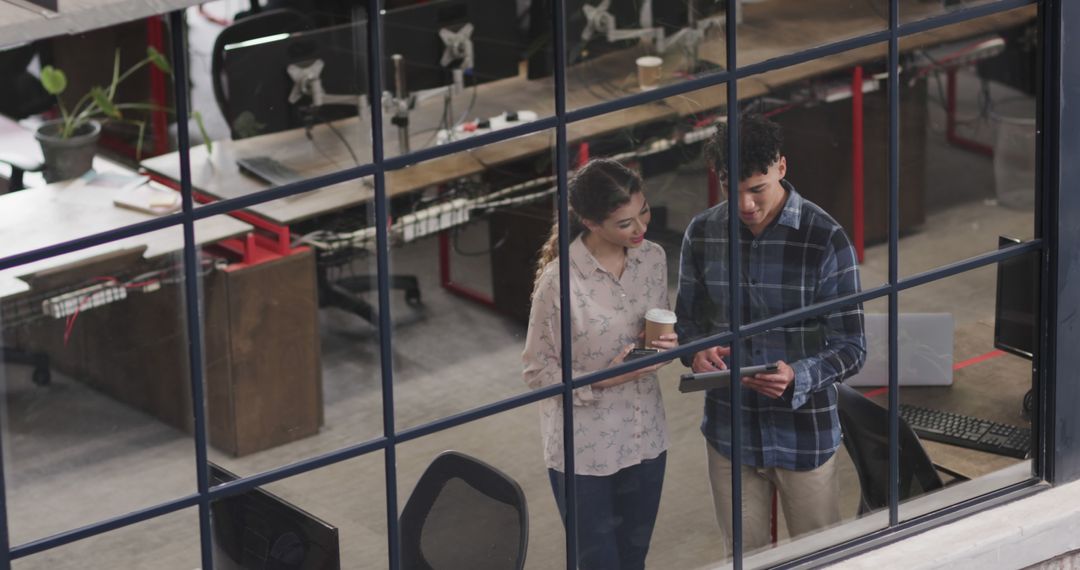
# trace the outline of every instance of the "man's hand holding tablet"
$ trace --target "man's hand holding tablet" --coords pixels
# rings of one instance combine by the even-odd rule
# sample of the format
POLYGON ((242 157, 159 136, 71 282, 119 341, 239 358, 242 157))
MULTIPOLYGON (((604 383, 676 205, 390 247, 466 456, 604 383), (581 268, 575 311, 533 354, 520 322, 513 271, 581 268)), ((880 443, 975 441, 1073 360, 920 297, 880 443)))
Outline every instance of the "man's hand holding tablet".
MULTIPOLYGON (((712 371, 683 374, 680 378, 679 390, 684 393, 703 390, 728 387, 730 379, 731 369, 717 369, 712 371)), ((771 374, 779 371, 779 363, 770 363, 772 364, 742 367, 739 375, 752 377, 757 374, 771 374)))

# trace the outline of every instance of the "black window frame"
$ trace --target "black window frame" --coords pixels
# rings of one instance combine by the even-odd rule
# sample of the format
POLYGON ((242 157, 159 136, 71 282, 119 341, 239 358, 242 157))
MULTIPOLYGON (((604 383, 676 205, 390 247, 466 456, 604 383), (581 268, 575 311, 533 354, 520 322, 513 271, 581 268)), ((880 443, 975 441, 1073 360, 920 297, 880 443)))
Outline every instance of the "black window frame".
MULTIPOLYGON (((1080 479, 1080 425, 1070 419, 1080 403, 1080 383, 1076 382, 1080 353, 1073 345, 1080 340, 1080 284, 1067 282, 1076 278, 1076 259, 1080 259, 1080 225, 1067 220, 1080 218, 1080 193, 1069 187, 1067 181, 1080 179, 1080 161, 1062 161, 1080 151, 1080 129, 1061 126, 1080 124, 1080 66, 1065 63, 1080 61, 1080 47, 1070 44, 1067 29, 1080 30, 1080 3, 1057 0, 998 0, 900 24, 898 0, 889 0, 889 29, 815 47, 738 68, 736 19, 727 21, 727 70, 584 108, 566 110, 565 1, 555 0, 552 16, 555 33, 555 116, 507 129, 393 157, 384 157, 382 130, 383 111, 377 97, 371 104, 373 163, 193 209, 189 149, 187 84, 178 81, 175 94, 180 152, 182 212, 0 259, 1 269, 164 228, 182 226, 184 235, 185 297, 195 432, 197 488, 194 494, 13 547, 9 540, 5 484, 0 486, 0 568, 10 568, 11 561, 195 506, 199 516, 203 567, 212 569, 209 506, 215 500, 373 452, 384 452, 389 568, 399 568, 396 448, 399 444, 554 396, 563 397, 566 411, 574 389, 659 361, 685 356, 707 346, 730 343, 738 351, 740 338, 857 302, 888 297, 889 309, 891 491, 888 528, 785 563, 789 566, 840 559, 1055 484, 1080 479), (194 239, 194 221, 365 176, 374 178, 381 363, 391 362, 393 341, 390 302, 386 172, 447 155, 547 130, 554 130, 558 201, 562 332, 563 384, 530 392, 407 429, 395 429, 393 367, 382 365, 383 436, 211 488, 208 480, 201 319, 199 312, 199 251, 194 239), (850 296, 746 325, 740 324, 738 282, 731 282, 732 331, 683 345, 676 350, 572 379, 570 360, 568 228, 567 175, 568 168, 567 127, 572 123, 697 90, 725 85, 729 101, 737 101, 738 80, 885 41, 889 48, 889 283, 850 296), (898 183, 898 42, 901 37, 1029 5, 1037 5, 1041 47, 1038 115, 1036 239, 903 278, 898 275, 899 188, 898 183), (1033 478, 913 520, 899 521, 897 418, 897 299, 901 291, 1033 251, 1042 255, 1040 364, 1036 379, 1037 407, 1033 416, 1035 447, 1033 478)), ((567 476, 567 566, 573 568, 576 548, 574 478, 567 476)), ((177 77, 187 77, 183 34, 172 34, 172 59, 177 77)), ((381 55, 382 18, 369 18, 368 52, 381 55)), ((566 473, 573 474, 572 412, 565 414, 566 473)), ((371 57, 369 84, 374 92, 382 92, 382 57, 371 57)), ((735 568, 742 567, 741 508, 735 506, 735 568)), ((168 14, 172 30, 184 29, 182 9, 168 14)), ((738 454, 733 482, 734 504, 739 505, 738 454)), ((739 410, 733 409, 733 437, 739 442, 739 410)), ((729 126, 738 122, 737 104, 727 109, 729 126)), ((729 148, 738 148, 738 128, 730 128, 729 148)), ((729 260, 738 261, 737 239, 730 240, 729 260)), ((727 167, 737 180, 737 158, 733 152, 727 167)), ((737 217, 735 200, 731 201, 728 215, 737 217)), ((729 224, 734 239, 738 224, 729 224)))

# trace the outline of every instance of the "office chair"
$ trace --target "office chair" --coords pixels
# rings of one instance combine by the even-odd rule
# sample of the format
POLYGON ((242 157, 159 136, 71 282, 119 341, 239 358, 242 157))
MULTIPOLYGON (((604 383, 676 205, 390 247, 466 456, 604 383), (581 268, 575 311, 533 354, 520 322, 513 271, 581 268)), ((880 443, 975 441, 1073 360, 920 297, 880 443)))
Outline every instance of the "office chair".
POLYGON ((406 570, 419 569, 468 568, 473 570, 520 569, 524 567, 528 540, 528 511, 525 497, 519 485, 509 476, 479 460, 455 451, 445 451, 435 458, 418 481, 404 508, 400 518, 401 567, 406 570))
POLYGON ((0 92, 0 113, 17 120, 47 111, 55 105, 55 98, 46 91, 37 77, 28 71, 28 67, 38 51, 36 43, 28 43, 0 49, 0 81, 5 87, 0 92))
MULTIPOLYGON (((53 107, 56 99, 45 91, 37 77, 33 76, 27 69, 37 51, 36 44, 28 43, 0 50, 0 84, 6 85, 4 89, 0 89, 0 114, 16 120, 32 115, 42 113, 53 107)), ((42 162, 17 154, 6 152, 0 154, 0 163, 10 166, 10 175, 6 183, 6 191, 16 191, 24 188, 23 176, 25 172, 39 172, 43 166, 42 162)))
POLYGON ((240 138, 233 124, 244 109, 234 109, 230 103, 230 98, 226 88, 228 71, 225 65, 225 46, 245 41, 281 33, 291 33, 311 29, 313 25, 310 19, 303 13, 288 9, 273 9, 249 13, 221 31, 215 40, 211 58, 211 83, 218 106, 228 125, 233 139, 240 138))
POLYGON ((44 166, 42 162, 16 154, 3 152, 5 153, 0 153, 0 163, 10 166, 10 174, 6 182, 6 189, 0 190, 0 193, 12 192, 25 189, 24 174, 28 172, 40 172, 44 166))
MULTIPOLYGON (((889 494, 889 455, 888 410, 869 400, 852 387, 838 383, 838 408, 844 444, 856 468, 861 488, 860 515, 888 506, 889 494)), ((917 436, 903 418, 899 418, 899 497, 901 501, 947 486, 938 473, 945 473, 952 478, 948 484, 969 479, 963 475, 933 463, 923 448, 917 436)))

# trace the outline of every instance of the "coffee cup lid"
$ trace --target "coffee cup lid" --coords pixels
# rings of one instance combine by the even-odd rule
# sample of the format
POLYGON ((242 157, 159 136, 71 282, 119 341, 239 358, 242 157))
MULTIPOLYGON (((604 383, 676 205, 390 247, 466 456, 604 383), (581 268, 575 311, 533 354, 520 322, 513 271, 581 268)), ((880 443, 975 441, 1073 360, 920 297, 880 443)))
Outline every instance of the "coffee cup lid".
POLYGON ((658 67, 662 65, 663 61, 660 57, 652 56, 642 56, 636 59, 636 64, 640 66, 647 67, 658 67))
POLYGON ((645 319, 658 323, 669 324, 673 324, 677 322, 677 318, 674 312, 663 308, 652 308, 647 311, 645 315, 645 319))

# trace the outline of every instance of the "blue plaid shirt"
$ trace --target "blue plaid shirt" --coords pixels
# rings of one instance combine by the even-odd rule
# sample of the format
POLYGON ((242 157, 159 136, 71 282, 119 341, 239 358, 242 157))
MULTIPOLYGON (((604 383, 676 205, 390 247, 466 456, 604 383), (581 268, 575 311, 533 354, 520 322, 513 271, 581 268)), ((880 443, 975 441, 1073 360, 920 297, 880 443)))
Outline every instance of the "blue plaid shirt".
MULTIPOLYGON (((772 399, 748 389, 742 389, 742 460, 748 466, 809 470, 826 462, 839 447, 841 434, 836 406, 837 396, 834 384, 856 373, 866 360, 862 305, 854 305, 828 314, 780 327, 743 340, 741 359, 744 366, 784 360, 794 369, 796 379, 780 399, 772 399)), ((778 216, 757 238, 741 223, 740 275, 742 322, 746 324, 860 291, 856 252, 841 226, 818 206, 802 198, 787 181, 782 181, 787 193, 786 204, 778 216)), ((726 201, 697 215, 687 228, 682 245, 677 309, 679 342, 687 342, 729 330, 728 206, 726 201)), ((710 445, 726 457, 731 457, 729 390, 723 389, 707 390, 702 431, 710 445)), ((683 359, 689 366, 691 357, 683 359)))

